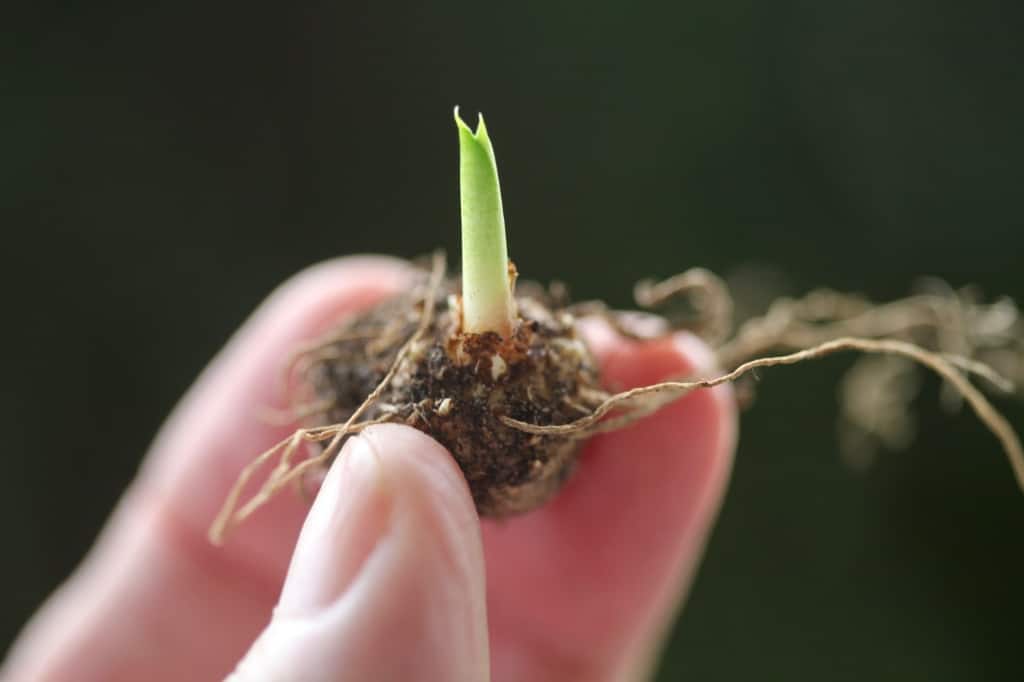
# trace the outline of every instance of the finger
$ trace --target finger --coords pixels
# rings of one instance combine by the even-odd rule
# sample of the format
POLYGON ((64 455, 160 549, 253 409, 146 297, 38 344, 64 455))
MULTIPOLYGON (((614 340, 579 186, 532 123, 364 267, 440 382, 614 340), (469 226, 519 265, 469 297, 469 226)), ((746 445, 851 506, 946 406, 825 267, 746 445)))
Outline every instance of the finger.
MULTIPOLYGON (((553 501, 531 514, 506 521, 483 524, 494 680, 627 680, 649 662, 695 568, 727 482, 735 440, 736 416, 729 388, 697 391, 627 429, 599 436, 587 443, 576 473, 553 501)), ((689 334, 650 342, 629 341, 614 334, 606 325, 590 323, 585 328, 589 346, 598 354, 605 384, 619 388, 648 384, 671 376, 707 374, 713 365, 710 351, 689 334)))
POLYGON ((281 402, 279 381, 282 362, 300 343, 323 333, 341 316, 366 306, 405 287, 411 276, 408 265, 392 259, 366 257, 343 259, 317 266, 293 279, 270 297, 233 338, 193 386, 159 434, 137 478, 115 512, 89 557, 22 633, 3 672, 18 680, 147 680, 214 679, 227 673, 268 619, 308 505, 290 495, 281 495, 239 528, 223 549, 210 546, 205 531, 241 469, 253 456, 288 435, 289 429, 268 424, 262 411, 281 402))
POLYGON ((230 682, 370 680, 468 681, 484 682, 489 678, 483 559, 478 518, 465 480, 451 456, 439 443, 408 426, 386 425, 368 428, 361 436, 349 440, 327 476, 303 528, 273 620, 238 667, 230 682))

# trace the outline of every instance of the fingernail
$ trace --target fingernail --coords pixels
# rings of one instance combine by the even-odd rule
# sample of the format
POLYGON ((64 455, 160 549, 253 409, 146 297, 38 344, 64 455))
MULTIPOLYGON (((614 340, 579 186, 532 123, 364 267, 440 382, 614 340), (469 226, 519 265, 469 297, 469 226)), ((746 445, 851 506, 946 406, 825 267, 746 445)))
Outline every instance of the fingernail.
POLYGON ((703 374, 716 371, 717 361, 714 353, 705 341, 691 332, 685 331, 678 331, 673 336, 673 341, 681 355, 690 363, 692 373, 703 374))
POLYGON ((300 534, 277 609, 282 615, 303 615, 328 607, 343 596, 381 540, 389 531, 393 503, 383 472, 381 460, 368 441, 359 436, 349 439, 325 478, 300 534))

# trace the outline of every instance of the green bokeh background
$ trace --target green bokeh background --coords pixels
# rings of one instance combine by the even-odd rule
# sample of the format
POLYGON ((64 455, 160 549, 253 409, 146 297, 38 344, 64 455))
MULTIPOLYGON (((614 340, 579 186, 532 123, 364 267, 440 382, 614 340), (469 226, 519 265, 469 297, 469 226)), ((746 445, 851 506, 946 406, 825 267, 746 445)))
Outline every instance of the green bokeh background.
MULTIPOLYGON (((526 277, 569 281, 576 296, 627 305, 633 281, 702 265, 723 273, 770 266, 794 293, 822 284, 885 298, 903 295, 917 275, 928 274, 1024 300, 1022 209, 1024 5, 1014 2, 733 0, 654 4, 526 2, 492 8, 472 2, 431 9, 423 3, 206 4, 185 0, 174 3, 38 3, 12 10, 0 32, 0 209, 5 258, 0 507, 5 543, 0 642, 9 643, 22 623, 81 557, 129 480, 158 425, 201 368, 272 287, 307 264, 339 254, 378 251, 413 257, 439 245, 458 253, 457 146, 450 108, 485 112, 501 166, 511 254, 526 277)), ((674 630, 658 679, 975 680, 1024 679, 1018 622, 1024 610, 1024 504, 994 440, 969 415, 943 415, 932 382, 917 406, 922 432, 912 450, 887 455, 863 475, 848 470, 836 454, 834 395, 845 359, 762 373, 757 408, 745 415, 735 474, 701 571, 674 630)), ((1024 426, 1024 409, 1013 401, 1000 403, 1017 426, 1024 426)))

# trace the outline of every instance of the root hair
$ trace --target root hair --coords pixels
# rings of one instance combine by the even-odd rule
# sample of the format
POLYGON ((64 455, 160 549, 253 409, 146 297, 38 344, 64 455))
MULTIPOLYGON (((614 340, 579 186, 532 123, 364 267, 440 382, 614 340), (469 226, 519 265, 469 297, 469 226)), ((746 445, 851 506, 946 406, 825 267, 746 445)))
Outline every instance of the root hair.
MULTIPOLYGON (((360 417, 378 400, 409 351, 424 334, 432 321, 438 292, 446 270, 444 252, 438 251, 433 254, 430 276, 424 294, 419 324, 416 329, 399 350, 383 379, 344 423, 312 428, 300 428, 290 436, 261 454, 244 468, 229 492, 221 509, 208 531, 209 540, 216 545, 222 544, 231 529, 269 501, 277 492, 292 483, 301 483, 303 475, 314 467, 326 464, 339 452, 344 439, 372 425, 392 420, 394 416, 387 414, 376 419, 359 421, 360 417), (239 506, 243 490, 250 479, 261 467, 280 453, 278 462, 260 489, 243 505, 239 506), (321 442, 330 440, 318 455, 310 457, 296 464, 291 463, 299 447, 305 442, 321 442)), ((315 351, 316 347, 312 345, 308 351, 315 351)), ((294 367, 294 360, 288 364, 294 367)))
POLYGON ((952 358, 926 350, 914 344, 900 340, 845 337, 823 342, 813 347, 788 354, 759 358, 745 362, 730 372, 713 378, 690 381, 668 381, 624 391, 611 396, 589 414, 570 423, 559 425, 535 425, 505 416, 501 420, 508 426, 536 435, 586 437, 598 431, 622 428, 652 413, 693 390, 709 388, 733 381, 758 368, 795 364, 850 350, 906 357, 926 366, 951 384, 968 403, 982 422, 1000 442, 1008 458, 1020 487, 1024 490, 1024 450, 1018 437, 1009 423, 961 372, 970 371, 990 379, 997 377, 996 383, 1006 383, 992 368, 966 358, 952 358), (607 423, 600 420, 615 410, 627 410, 628 414, 613 416, 607 423))

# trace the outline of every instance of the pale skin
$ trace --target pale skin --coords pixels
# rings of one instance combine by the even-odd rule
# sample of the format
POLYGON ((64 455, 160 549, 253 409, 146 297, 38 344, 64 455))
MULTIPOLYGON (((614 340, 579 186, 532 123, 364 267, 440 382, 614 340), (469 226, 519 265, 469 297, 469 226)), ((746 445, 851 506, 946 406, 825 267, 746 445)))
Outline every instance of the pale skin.
MULTIPOLYGON (((312 506, 287 492, 238 527, 221 549, 208 544, 206 531, 236 476, 249 458, 288 434, 261 417, 261 407, 281 404, 276 372, 292 348, 328 329, 333 321, 406 287, 411 273, 402 261, 363 256, 327 262, 293 278, 270 297, 212 362, 162 428, 138 475, 84 562, 24 628, 0 672, 10 682, 168 680, 390 680, 615 682, 645 679, 690 584, 727 483, 736 435, 736 412, 728 387, 696 392, 626 430, 599 436, 588 443, 575 476, 552 502, 530 514, 503 522, 478 519, 462 476, 446 451, 430 438, 406 426, 380 425, 349 441, 328 474, 312 506)), ((600 322, 584 321, 581 326, 610 388, 623 388, 675 376, 712 371, 712 355, 699 341, 687 335, 646 343, 624 340, 600 322)))

